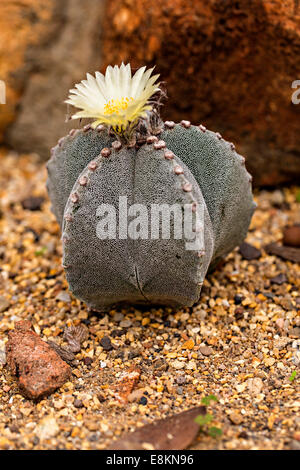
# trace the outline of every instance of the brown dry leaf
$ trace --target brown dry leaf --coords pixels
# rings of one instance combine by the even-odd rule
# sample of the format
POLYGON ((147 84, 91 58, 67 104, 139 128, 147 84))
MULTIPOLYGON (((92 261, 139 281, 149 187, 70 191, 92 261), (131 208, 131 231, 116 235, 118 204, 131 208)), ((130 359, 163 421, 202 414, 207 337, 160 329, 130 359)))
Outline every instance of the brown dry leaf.
POLYGON ((133 366, 121 375, 113 393, 116 399, 122 403, 126 403, 128 401, 128 397, 131 393, 138 382, 140 377, 141 371, 138 367, 133 366))
POLYGON ((83 324, 81 324, 77 326, 71 325, 70 327, 66 327, 64 331, 64 339, 68 342, 69 346, 69 350, 73 352, 73 353, 77 353, 80 352, 81 348, 81 343, 85 341, 88 337, 88 328, 83 324))
POLYGON ((47 342, 52 349, 54 349, 57 354, 66 362, 70 364, 72 363, 75 357, 74 353, 70 350, 66 348, 64 348, 60 346, 56 343, 50 340, 47 341, 47 342))
POLYGON ((199 431, 199 425, 194 421, 197 416, 206 414, 206 407, 200 406, 191 409, 144 426, 111 444, 108 450, 180 450, 185 449, 192 443, 199 431))
POLYGON ((277 256, 283 259, 291 261, 296 263, 300 263, 300 248, 296 248, 292 247, 282 246, 276 243, 271 243, 265 247, 265 250, 268 254, 277 256))

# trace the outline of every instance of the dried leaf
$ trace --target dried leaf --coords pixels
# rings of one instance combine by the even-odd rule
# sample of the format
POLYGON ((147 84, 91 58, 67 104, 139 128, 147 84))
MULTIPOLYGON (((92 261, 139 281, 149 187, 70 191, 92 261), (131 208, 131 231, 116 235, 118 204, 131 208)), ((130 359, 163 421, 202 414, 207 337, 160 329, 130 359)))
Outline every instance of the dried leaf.
POLYGON ((70 364, 71 363, 72 363, 75 358, 75 356, 73 353, 73 352, 66 348, 64 348, 60 346, 56 343, 50 340, 47 341, 47 342, 52 349, 66 362, 70 364))
POLYGON ((292 247, 282 246, 276 243, 271 243, 265 247, 265 249, 268 254, 277 256, 283 259, 291 261, 296 263, 300 263, 300 248, 296 248, 292 247))
POLYGON ((206 409, 203 405, 191 409, 144 426, 123 438, 118 440, 111 444, 108 450, 178 450, 185 449, 192 443, 199 431, 199 425, 194 421, 197 416, 206 414, 206 409))
POLYGON ((77 353, 80 352, 81 348, 81 343, 85 341, 88 337, 88 328, 83 324, 81 324, 77 326, 71 325, 70 327, 66 327, 64 331, 64 339, 68 342, 69 346, 69 350, 73 352, 73 353, 77 353))

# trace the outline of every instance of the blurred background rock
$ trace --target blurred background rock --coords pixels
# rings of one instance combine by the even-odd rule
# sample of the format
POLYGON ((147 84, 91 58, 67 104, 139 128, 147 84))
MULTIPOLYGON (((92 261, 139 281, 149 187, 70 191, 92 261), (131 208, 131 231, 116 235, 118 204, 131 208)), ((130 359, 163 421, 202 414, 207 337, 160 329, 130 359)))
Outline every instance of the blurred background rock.
POLYGON ((36 152, 44 159, 48 158, 50 149, 75 123, 66 123, 67 107, 63 102, 74 83, 82 80, 87 72, 104 71, 107 65, 128 62, 134 67, 155 65, 167 87, 168 98, 163 109, 163 117, 174 120, 189 119, 195 124, 202 123, 212 130, 221 132, 225 139, 235 142, 240 153, 246 156, 248 169, 254 176, 254 183, 263 187, 299 181, 300 173, 300 106, 292 103, 292 82, 300 78, 300 0, 166 0, 7 0, 0 3, 0 79, 5 81, 7 88, 7 105, 0 105, 0 142, 20 152, 36 152))

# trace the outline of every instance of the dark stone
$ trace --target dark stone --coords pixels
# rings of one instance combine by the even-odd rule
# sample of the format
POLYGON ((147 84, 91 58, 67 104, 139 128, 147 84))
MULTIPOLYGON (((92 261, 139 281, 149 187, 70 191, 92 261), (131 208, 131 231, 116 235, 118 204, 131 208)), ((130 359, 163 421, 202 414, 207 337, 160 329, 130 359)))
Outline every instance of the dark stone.
POLYGON ((43 204, 44 200, 44 198, 42 197, 36 197, 32 196, 27 198, 22 201, 22 206, 25 210, 36 211, 41 210, 41 205, 43 204))
POLYGON ((287 276, 286 278, 285 274, 282 273, 278 275, 271 279, 270 280, 271 284, 274 284, 281 285, 287 282, 287 276))
POLYGON ((144 405, 148 404, 147 403, 147 398, 144 396, 142 396, 139 402, 139 404, 144 405))
POLYGON ((300 247, 300 224, 296 224, 296 225, 290 227, 286 227, 283 232, 283 244, 287 246, 298 247, 300 247))
POLYGON ((84 357, 83 361, 84 363, 84 365, 88 366, 92 364, 93 361, 92 358, 88 357, 84 357))
POLYGON ((243 297, 239 295, 235 295, 234 297, 234 301, 235 305, 240 305, 244 297, 243 297))
POLYGON ((243 258, 247 260, 254 260, 260 258, 261 254, 261 251, 256 248, 252 245, 246 242, 243 242, 240 246, 239 251, 243 258))
POLYGON ((82 400, 76 399, 75 399, 74 403, 74 407, 77 408, 82 408, 84 406, 82 400))
POLYGON ((113 348, 110 338, 108 336, 104 336, 100 341, 100 345, 102 346, 104 350, 109 351, 113 349, 113 348))

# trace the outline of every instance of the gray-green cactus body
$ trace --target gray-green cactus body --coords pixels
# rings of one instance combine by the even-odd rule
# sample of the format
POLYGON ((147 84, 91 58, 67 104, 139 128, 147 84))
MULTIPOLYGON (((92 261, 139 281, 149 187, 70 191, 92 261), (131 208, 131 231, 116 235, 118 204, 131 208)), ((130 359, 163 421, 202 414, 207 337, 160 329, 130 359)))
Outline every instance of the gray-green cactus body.
POLYGON ((89 124, 82 129, 72 129, 67 136, 59 140, 58 145, 51 150, 52 155, 47 165, 48 175, 47 187, 52 204, 52 209, 61 227, 65 206, 73 186, 79 175, 90 161, 97 156, 103 148, 109 146, 112 142, 115 139, 109 135, 106 129, 102 126, 96 130, 92 130, 89 124))
POLYGON ((202 284, 209 267, 243 241, 246 234, 254 207, 251 190, 250 176, 244 167, 244 159, 235 152, 231 144, 224 141, 219 135, 191 125, 184 121, 179 125, 167 122, 159 138, 150 135, 145 143, 129 148, 112 139, 104 128, 99 132, 88 129, 84 132, 72 133, 57 146, 48 165, 49 173, 48 187, 55 215, 62 226, 63 236, 63 263, 71 291, 95 310, 120 302, 178 305, 193 305, 199 298, 202 284), (152 209, 164 205, 176 213, 180 207, 182 216, 186 207, 192 207, 193 227, 200 241, 196 248, 187 249, 190 239, 183 229, 181 237, 174 238, 175 216, 170 218, 170 237, 162 238, 163 219, 159 218, 159 237, 152 237, 151 216, 138 236, 132 237, 120 232, 119 213, 120 197, 125 206, 120 211, 127 214, 128 208, 134 208, 134 213, 129 213, 126 229, 130 233, 130 224, 137 224, 137 218, 146 208, 148 216, 152 209), (98 208, 105 204, 116 209, 106 240, 98 236, 97 228, 101 219, 98 208))
POLYGON ((216 260, 231 252, 234 247, 239 245, 246 236, 255 205, 253 201, 251 184, 252 178, 245 168, 245 158, 237 153, 233 144, 226 141, 219 134, 208 130, 203 126, 193 126, 187 121, 183 121, 182 124, 167 123, 161 137, 169 148, 188 166, 201 188, 212 222, 214 232, 215 246, 213 259, 216 260))

